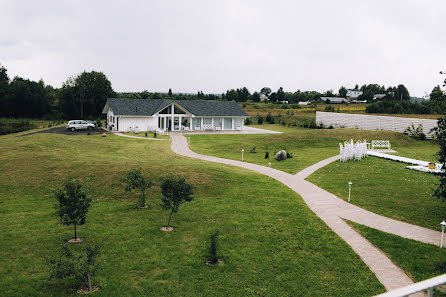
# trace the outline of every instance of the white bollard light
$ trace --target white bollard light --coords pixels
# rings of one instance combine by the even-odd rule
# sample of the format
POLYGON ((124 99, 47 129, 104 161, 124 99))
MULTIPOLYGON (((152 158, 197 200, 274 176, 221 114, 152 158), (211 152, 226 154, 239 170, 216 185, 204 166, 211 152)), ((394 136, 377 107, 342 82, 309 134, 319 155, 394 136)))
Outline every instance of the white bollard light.
POLYGON ((441 241, 440 248, 443 248, 444 236, 444 232, 446 228, 446 222, 444 221, 443 221, 440 223, 442 231, 441 237, 441 241))
POLYGON ((243 159, 244 149, 241 150, 242 154, 242 161, 243 163, 243 159))
POLYGON ((350 202, 350 198, 351 190, 352 183, 351 180, 348 184, 349 188, 348 201, 349 202, 350 202))
POLYGON ((269 168, 271 168, 271 162, 268 163, 269 168))

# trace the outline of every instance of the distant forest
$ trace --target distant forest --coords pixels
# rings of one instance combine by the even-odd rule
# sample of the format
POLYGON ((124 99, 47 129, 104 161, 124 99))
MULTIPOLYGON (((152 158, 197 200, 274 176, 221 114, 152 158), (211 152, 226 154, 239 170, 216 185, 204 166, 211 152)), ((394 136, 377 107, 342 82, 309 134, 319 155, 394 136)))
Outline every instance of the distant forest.
MULTIPOLYGON (((205 94, 200 91, 195 94, 185 94, 175 93, 170 89, 165 93, 144 91, 140 92, 129 92, 117 93, 113 90, 112 85, 104 73, 94 71, 86 72, 70 77, 63 83, 61 88, 55 88, 46 84, 41 80, 37 82, 16 76, 11 80, 8 75, 5 67, 0 64, 0 117, 56 119, 96 119, 102 116, 101 113, 107 99, 113 97, 143 99, 157 99, 166 98, 180 100, 223 100, 241 102, 251 101, 258 102, 265 100, 274 103, 288 102, 290 104, 309 101, 314 102, 319 101, 321 97, 346 97, 348 89, 343 86, 336 92, 329 90, 322 93, 315 91, 303 91, 287 92, 281 87, 276 91, 272 91, 268 86, 252 93, 245 87, 227 90, 224 94, 205 94)), ((405 86, 401 84, 395 87, 386 87, 375 84, 368 84, 360 87, 357 85, 353 88, 364 92, 357 100, 364 100, 372 103, 367 106, 366 112, 371 113, 418 113, 422 114, 435 113, 444 113, 446 109, 446 95, 439 85, 435 87, 430 95, 430 100, 419 102, 411 102, 409 92, 405 86), (373 102, 374 94, 385 94, 384 100, 377 102, 373 102)))

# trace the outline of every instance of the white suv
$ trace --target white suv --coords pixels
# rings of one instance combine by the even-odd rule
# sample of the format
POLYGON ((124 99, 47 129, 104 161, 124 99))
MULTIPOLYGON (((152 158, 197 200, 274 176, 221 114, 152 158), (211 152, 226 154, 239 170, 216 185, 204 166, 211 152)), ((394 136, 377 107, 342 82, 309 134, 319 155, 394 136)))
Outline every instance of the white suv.
POLYGON ((88 121, 78 120, 72 120, 70 121, 69 121, 66 127, 69 131, 70 130, 74 132, 76 130, 84 130, 90 128, 95 128, 95 124, 91 123, 86 122, 88 121))

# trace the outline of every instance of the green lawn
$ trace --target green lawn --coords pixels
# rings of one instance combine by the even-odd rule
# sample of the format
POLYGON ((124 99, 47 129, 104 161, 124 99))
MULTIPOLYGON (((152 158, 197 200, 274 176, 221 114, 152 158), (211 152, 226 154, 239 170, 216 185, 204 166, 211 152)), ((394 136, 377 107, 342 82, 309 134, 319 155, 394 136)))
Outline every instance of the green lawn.
POLYGON ((320 169, 311 175, 307 180, 347 201, 348 191, 347 182, 352 181, 351 203, 376 213, 410 223, 438 230, 440 222, 446 218, 446 203, 432 195, 434 187, 438 182, 438 178, 431 174, 406 169, 407 164, 369 156, 359 162, 354 161, 344 162, 335 162, 320 169))
POLYGON ((19 138, 10 135, 0 136, 0 218, 0 296, 67 296, 75 294, 72 283, 49 281, 44 259, 58 250, 73 234, 72 228, 59 225, 54 210, 55 199, 52 194, 69 172, 81 179, 93 201, 86 224, 78 228, 79 236, 87 242, 96 242, 102 245, 101 263, 102 269, 96 278, 102 288, 95 296, 293 296, 299 295, 322 296, 329 292, 330 296, 368 296, 383 292, 384 288, 357 255, 315 215, 293 191, 274 180, 242 169, 177 156, 170 151, 170 142, 142 141, 110 135, 104 138, 99 135, 80 135, 76 137, 53 134, 37 134, 19 138), (167 173, 183 173, 195 188, 195 200, 181 207, 180 212, 173 217, 174 233, 164 233, 158 229, 167 222, 168 213, 159 207, 159 187, 152 188, 148 194, 152 209, 136 210, 137 193, 126 194, 118 179, 128 170, 140 165, 144 172, 154 180, 167 173), (204 264, 211 232, 220 230, 219 255, 227 264, 217 267, 208 267, 204 264))
MULTIPOLYGON (((384 252, 393 262, 403 269, 406 273, 413 281, 417 282, 446 273, 446 249, 441 249, 437 246, 431 245, 408 239, 384 232, 351 222, 347 222, 357 230, 374 245, 384 252)), ((446 294, 439 292, 435 292, 434 296, 446 296, 446 294)))
POLYGON ((314 129, 290 127, 279 125, 263 124, 265 125, 251 125, 255 127, 285 132, 281 134, 244 134, 232 135, 228 134, 212 135, 191 135, 191 149, 199 153, 237 160, 241 160, 241 150, 244 149, 244 161, 268 166, 268 162, 272 162, 272 167, 293 174, 317 162, 340 153, 338 144, 351 139, 358 140, 368 140, 381 139, 390 140, 392 147, 397 150, 401 150, 401 154, 407 154, 407 157, 432 158, 434 153, 438 150, 438 146, 427 141, 416 141, 402 134, 389 131, 374 131, 347 129, 314 129), (282 161, 276 161, 273 154, 281 149, 285 149, 293 154, 293 158, 282 161), (269 159, 264 159, 266 150, 270 155, 269 159), (256 147, 256 153, 250 153, 253 147, 256 147))

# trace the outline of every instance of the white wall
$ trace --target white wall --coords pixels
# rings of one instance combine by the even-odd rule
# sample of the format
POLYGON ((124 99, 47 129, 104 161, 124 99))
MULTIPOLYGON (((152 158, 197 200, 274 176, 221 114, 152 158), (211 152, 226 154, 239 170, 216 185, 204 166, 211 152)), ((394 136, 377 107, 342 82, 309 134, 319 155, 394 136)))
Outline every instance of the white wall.
MULTIPOLYGON (((156 117, 144 117, 120 116, 119 119, 119 131, 124 132, 133 132, 136 126, 137 126, 138 131, 149 131, 156 130, 158 126, 158 118, 156 117)), ((115 122, 115 126, 116 128, 116 124, 115 122)))
POLYGON ((316 123, 318 124, 322 123, 325 127, 332 126, 336 128, 342 127, 349 128, 353 128, 365 130, 388 130, 403 133, 405 129, 414 124, 416 129, 420 124, 423 126, 423 132, 428 138, 432 137, 428 134, 432 128, 437 126, 437 121, 430 119, 407 118, 399 117, 365 115, 327 112, 322 112, 316 111, 316 123))
POLYGON ((114 117, 114 114, 110 107, 107 113, 107 124, 108 122, 107 128, 110 129, 108 128, 112 125, 114 125, 114 130, 116 130, 116 117, 115 120, 114 118, 115 122, 114 124, 110 119, 110 116, 114 117))

